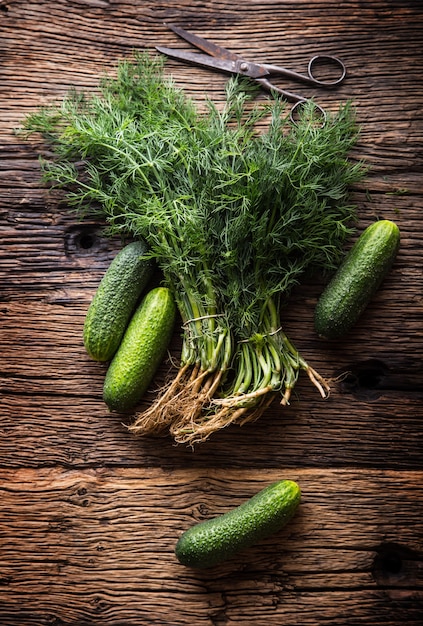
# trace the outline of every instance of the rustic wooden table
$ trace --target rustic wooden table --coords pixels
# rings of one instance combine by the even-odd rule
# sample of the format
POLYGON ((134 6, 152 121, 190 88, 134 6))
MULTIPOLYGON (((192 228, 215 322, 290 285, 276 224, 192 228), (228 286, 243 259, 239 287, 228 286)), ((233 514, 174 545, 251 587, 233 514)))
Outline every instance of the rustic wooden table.
MULTIPOLYGON (((1 347, 0 506, 0 623, 4 626, 137 626, 144 624, 307 626, 394 626, 423 624, 423 266, 423 151, 423 9, 417 0, 307 0, 229 2, 225 0, 0 0, 1 177, 0 232, 1 347), (156 44, 185 46, 164 24, 165 20, 185 26, 253 59, 285 64, 301 71, 313 52, 337 54, 346 62, 349 77, 338 90, 320 94, 320 102, 331 109, 349 98, 355 102, 362 131, 356 154, 370 166, 368 177, 354 192, 360 230, 377 218, 395 219, 402 231, 402 245, 394 267, 357 327, 341 342, 323 341, 313 332, 313 310, 322 285, 311 283, 298 288, 284 314, 285 327, 309 362, 328 378, 349 372, 324 402, 303 377, 289 408, 273 407, 256 423, 226 429, 192 451, 167 439, 135 438, 125 428, 122 417, 108 412, 101 398, 105 366, 90 361, 83 348, 82 328, 87 307, 102 275, 121 243, 103 238, 98 223, 77 221, 56 196, 40 185, 39 146, 13 133, 27 113, 60 97, 71 87, 94 89, 101 74, 113 70, 118 59, 131 56, 133 48, 152 50, 156 44), (297 516, 284 530, 220 566, 200 573, 178 565, 173 550, 179 534, 195 522, 228 510, 279 477, 298 480, 304 496, 297 516)), ((219 104, 227 77, 169 61, 165 69, 201 104, 206 94, 219 104)))

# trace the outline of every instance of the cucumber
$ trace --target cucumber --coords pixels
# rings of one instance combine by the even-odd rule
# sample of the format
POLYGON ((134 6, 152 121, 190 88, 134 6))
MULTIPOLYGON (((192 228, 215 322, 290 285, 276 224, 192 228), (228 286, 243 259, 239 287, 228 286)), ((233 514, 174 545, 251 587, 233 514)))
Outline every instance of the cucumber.
POLYGON ((133 408, 145 393, 164 356, 173 332, 176 315, 176 306, 170 290, 164 287, 156 287, 147 293, 136 310, 125 332, 121 343, 109 366, 105 377, 103 391, 103 399, 111 410, 125 411, 133 408))
POLYGON ((346 334, 354 326, 381 284, 392 265, 399 249, 400 241, 400 232, 398 226, 390 220, 380 220, 367 227, 346 256, 343 262, 319 298, 315 311, 314 320, 315 331, 321 336, 330 339, 338 338, 346 334))
POLYGON ((250 546, 279 530, 292 518, 300 503, 301 493, 298 484, 290 480, 281 480, 270 485, 236 508, 218 517, 201 522, 190 528, 181 535, 175 547, 175 554, 181 564, 195 568, 205 568, 214 566, 233 556, 241 550, 250 546))
POLYGON ((122 249, 113 260, 102 279, 89 307, 84 324, 83 337, 85 348, 89 355, 96 361, 110 361, 119 346, 126 328, 140 298, 152 276, 154 266, 152 261, 144 257, 148 250, 146 243, 140 240, 129 244, 122 249))

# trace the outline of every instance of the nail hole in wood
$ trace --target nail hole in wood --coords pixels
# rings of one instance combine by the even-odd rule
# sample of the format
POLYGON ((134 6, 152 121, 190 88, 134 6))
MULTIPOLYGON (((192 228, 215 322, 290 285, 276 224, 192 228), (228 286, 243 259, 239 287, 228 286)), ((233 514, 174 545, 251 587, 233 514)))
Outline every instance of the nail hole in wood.
POLYGON ((385 388, 385 384, 389 369, 385 363, 377 359, 369 359, 364 361, 353 363, 344 374, 340 373, 340 387, 342 392, 351 394, 364 399, 374 399, 380 396, 380 391, 385 388))
POLYGON ((387 542, 381 544, 377 549, 373 564, 373 576, 376 582, 382 586, 396 586, 413 585, 418 570, 421 566, 421 558, 416 552, 405 546, 392 542, 387 542))
POLYGON ((91 254, 99 248, 100 244, 100 237, 98 236, 96 227, 90 226, 85 227, 72 228, 65 234, 65 250, 67 255, 77 255, 81 256, 91 254))

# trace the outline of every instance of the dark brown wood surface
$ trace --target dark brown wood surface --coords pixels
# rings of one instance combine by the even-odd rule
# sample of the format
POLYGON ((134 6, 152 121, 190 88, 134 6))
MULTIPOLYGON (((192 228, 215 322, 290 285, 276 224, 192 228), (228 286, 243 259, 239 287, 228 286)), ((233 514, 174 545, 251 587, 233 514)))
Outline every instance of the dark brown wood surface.
MULTIPOLYGON (((0 311, 0 625, 9 626, 259 625, 274 626, 417 626, 423 624, 423 174, 423 8, 417 0, 296 1, 80 0, 0 0, 0 311), (136 48, 153 50, 155 44, 185 47, 162 23, 175 22, 254 60, 282 63, 303 72, 309 56, 318 52, 340 55, 349 69, 346 82, 331 92, 301 92, 316 97, 329 109, 350 98, 355 102, 362 133, 354 155, 369 164, 368 177, 353 191, 359 212, 359 231, 376 218, 395 219, 402 232, 402 245, 392 271, 355 329, 341 342, 319 340, 313 329, 313 310, 323 284, 306 284, 296 290, 284 313, 285 330, 310 363, 327 378, 341 377, 325 402, 302 376, 290 407, 272 406, 257 423, 227 428, 193 451, 164 439, 131 437, 122 416, 109 413, 101 399, 105 366, 90 361, 83 348, 82 329, 86 310, 100 279, 121 243, 101 236, 101 224, 77 221, 57 195, 41 187, 38 159, 42 146, 14 133, 27 113, 62 96, 72 86, 95 90, 99 77, 136 48), (283 531, 216 568, 198 573, 177 563, 173 550, 179 534, 197 521, 223 513, 278 478, 298 479, 304 495, 297 516, 283 531)), ((222 102, 225 76, 168 61, 167 70, 202 106, 205 96, 222 102)), ((180 339, 176 331, 172 351, 177 357, 180 339)), ((164 362, 158 380, 171 365, 164 362)))

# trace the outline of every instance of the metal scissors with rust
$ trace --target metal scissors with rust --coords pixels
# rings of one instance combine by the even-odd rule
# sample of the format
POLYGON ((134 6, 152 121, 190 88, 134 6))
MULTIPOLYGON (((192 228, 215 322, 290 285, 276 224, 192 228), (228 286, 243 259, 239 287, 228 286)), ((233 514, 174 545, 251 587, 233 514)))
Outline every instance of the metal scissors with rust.
MULTIPOLYGON (((342 61, 335 56, 318 54, 312 57, 308 63, 307 74, 301 74, 283 67, 264 63, 256 63, 247 61, 223 47, 189 32, 179 27, 169 24, 165 24, 175 33, 207 54, 204 54, 159 46, 155 48, 160 52, 171 58, 180 60, 200 66, 231 74, 245 76, 253 79, 263 87, 266 91, 279 93, 288 100, 295 103, 291 110, 291 119, 296 108, 303 103, 307 102, 307 98, 278 87, 268 79, 272 76, 281 76, 313 86, 331 88, 340 84, 346 76, 346 68, 342 61), (331 64, 337 72, 337 77, 332 80, 323 80, 316 78, 313 74, 316 65, 322 62, 331 64)), ((315 105, 325 118, 325 112, 319 105, 315 105)))

